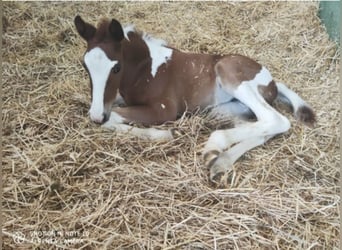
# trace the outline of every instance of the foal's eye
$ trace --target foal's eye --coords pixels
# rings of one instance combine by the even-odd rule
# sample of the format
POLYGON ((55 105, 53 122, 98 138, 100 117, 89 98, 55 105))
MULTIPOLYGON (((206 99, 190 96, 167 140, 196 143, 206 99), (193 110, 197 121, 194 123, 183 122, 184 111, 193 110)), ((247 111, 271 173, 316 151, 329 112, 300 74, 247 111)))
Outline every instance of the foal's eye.
POLYGON ((114 67, 113 65, 112 72, 112 73, 116 74, 117 73, 120 71, 121 67, 119 63, 117 63, 114 67))

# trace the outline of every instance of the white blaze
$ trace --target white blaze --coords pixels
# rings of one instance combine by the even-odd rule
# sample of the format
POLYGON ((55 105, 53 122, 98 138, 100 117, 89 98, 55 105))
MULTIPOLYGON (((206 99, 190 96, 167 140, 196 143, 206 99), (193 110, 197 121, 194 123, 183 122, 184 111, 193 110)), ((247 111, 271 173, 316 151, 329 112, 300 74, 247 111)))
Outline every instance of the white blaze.
POLYGON ((96 47, 86 53, 84 57, 84 61, 88 69, 92 82, 92 101, 91 106, 89 111, 91 120, 100 122, 103 120, 104 104, 104 93, 108 77, 112 68, 119 61, 110 60, 102 49, 96 47))

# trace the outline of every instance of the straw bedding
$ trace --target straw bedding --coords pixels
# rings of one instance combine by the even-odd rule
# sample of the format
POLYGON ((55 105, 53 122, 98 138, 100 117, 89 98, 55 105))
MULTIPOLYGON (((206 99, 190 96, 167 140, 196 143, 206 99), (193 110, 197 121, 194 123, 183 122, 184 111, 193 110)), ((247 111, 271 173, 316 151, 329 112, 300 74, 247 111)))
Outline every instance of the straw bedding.
POLYGON ((3 108, 2 112, 3 132, 3 249, 289 249, 337 249, 339 229, 339 120, 340 114, 338 102, 339 56, 336 44, 330 41, 316 14, 318 9, 318 3, 257 2, 251 3, 160 3, 86 2, 80 3, 4 2, 3 24, 3 108), (240 53, 256 59, 269 68, 276 80, 285 82, 311 104, 317 114, 318 124, 312 129, 297 123, 288 110, 280 110, 290 118, 293 125, 290 131, 245 154, 235 165, 232 174, 225 185, 213 186, 208 182, 208 170, 204 168, 200 152, 211 131, 222 124, 200 114, 161 126, 162 128, 178 127, 184 134, 171 142, 152 142, 104 130, 90 122, 87 114, 90 102, 88 78, 80 63, 86 44, 77 34, 72 24, 76 13, 94 24, 102 17, 114 17, 127 24, 134 23, 138 28, 165 40, 181 50, 208 53, 240 53))

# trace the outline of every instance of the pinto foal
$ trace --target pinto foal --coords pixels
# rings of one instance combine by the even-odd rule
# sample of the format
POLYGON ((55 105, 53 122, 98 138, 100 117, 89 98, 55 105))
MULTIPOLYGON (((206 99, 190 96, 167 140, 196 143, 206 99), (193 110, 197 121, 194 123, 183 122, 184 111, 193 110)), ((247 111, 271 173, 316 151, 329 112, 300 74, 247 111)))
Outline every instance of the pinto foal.
POLYGON ((84 65, 90 77, 91 87, 91 96, 90 119, 106 128, 129 133, 154 140, 169 140, 173 138, 173 131, 150 128, 137 128, 127 124, 132 123, 139 123, 147 125, 159 124, 174 120, 186 111, 193 111, 199 108, 204 109, 210 109, 214 115, 239 116, 252 115, 256 116, 256 121, 248 122, 231 129, 214 131, 210 136, 203 150, 205 165, 210 168, 210 181, 218 181, 225 172, 230 170, 235 161, 248 150, 262 144, 275 135, 286 132, 291 127, 288 119, 274 109, 271 105, 276 98, 287 103, 292 107, 295 117, 300 121, 308 125, 313 125, 315 118, 314 112, 299 96, 281 83, 276 83, 267 69, 248 57, 240 55, 215 55, 184 53, 168 46, 163 40, 157 39, 138 31, 132 26, 123 27, 117 20, 102 20, 96 28, 92 25, 83 21, 80 16, 76 16, 74 22, 79 35, 87 42, 87 49, 84 58, 84 65), (113 104, 122 99, 126 106, 113 108, 113 104))

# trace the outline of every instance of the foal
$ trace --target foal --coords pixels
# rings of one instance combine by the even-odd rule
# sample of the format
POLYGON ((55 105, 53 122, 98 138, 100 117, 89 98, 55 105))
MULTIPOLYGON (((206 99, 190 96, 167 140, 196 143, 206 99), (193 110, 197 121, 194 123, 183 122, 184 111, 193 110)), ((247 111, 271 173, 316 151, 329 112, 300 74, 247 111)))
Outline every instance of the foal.
POLYGON ((210 136, 203 150, 205 165, 210 168, 210 181, 217 181, 225 172, 230 170, 235 161, 248 150, 262 144, 275 135, 286 132, 291 127, 288 119, 274 109, 271 105, 276 98, 286 102, 292 107, 295 117, 300 121, 308 125, 313 125, 315 118, 314 112, 298 95, 289 89, 284 84, 275 82, 267 69, 250 58, 240 55, 215 55, 184 53, 168 46, 163 40, 157 39, 138 31, 132 26, 123 27, 116 19, 101 21, 97 28, 82 20, 81 16, 76 16, 74 22, 79 35, 87 42, 87 49, 84 55, 84 66, 90 76, 91 88, 91 96, 90 119, 106 128, 129 133, 154 140, 171 140, 173 136, 173 131, 150 128, 143 129, 130 126, 129 123, 139 123, 147 125, 159 124, 174 120, 186 111, 193 111, 198 108, 211 110, 214 115, 239 116, 252 115, 256 116, 256 121, 243 124, 231 129, 214 131, 210 136), (126 106, 112 108, 115 102, 123 99, 126 106))

